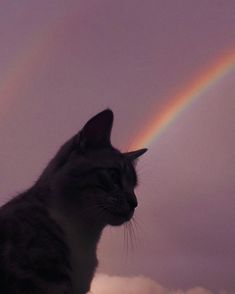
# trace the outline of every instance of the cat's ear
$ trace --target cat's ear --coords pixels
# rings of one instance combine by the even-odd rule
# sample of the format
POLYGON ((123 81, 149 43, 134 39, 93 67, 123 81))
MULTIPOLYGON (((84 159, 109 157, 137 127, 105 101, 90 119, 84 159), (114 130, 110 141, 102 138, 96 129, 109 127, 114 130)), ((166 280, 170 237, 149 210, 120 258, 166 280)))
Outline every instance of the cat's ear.
POLYGON ((129 160, 134 161, 139 157, 145 153, 148 149, 146 148, 142 148, 144 149, 141 149, 134 151, 124 153, 123 155, 129 159, 129 160))
POLYGON ((77 139, 77 143, 79 147, 79 148, 83 149, 90 148, 100 148, 108 146, 110 146, 110 139, 113 121, 113 113, 110 109, 106 109, 93 117, 88 121, 80 132, 77 139))

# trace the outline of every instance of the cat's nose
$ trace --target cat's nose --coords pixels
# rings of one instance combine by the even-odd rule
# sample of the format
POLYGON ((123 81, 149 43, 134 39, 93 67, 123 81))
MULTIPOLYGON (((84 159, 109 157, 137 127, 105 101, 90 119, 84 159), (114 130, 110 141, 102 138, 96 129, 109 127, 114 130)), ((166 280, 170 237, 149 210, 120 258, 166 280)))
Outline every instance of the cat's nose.
POLYGON ((137 199, 134 193, 130 193, 132 194, 129 194, 127 199, 128 203, 129 204, 131 208, 136 208, 138 205, 137 199))

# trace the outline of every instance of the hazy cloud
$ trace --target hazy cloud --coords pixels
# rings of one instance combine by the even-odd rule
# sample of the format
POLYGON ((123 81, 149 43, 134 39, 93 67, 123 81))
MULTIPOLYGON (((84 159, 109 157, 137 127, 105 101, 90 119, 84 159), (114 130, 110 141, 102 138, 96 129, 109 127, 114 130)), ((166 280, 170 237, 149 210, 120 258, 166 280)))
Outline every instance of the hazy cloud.
POLYGON ((207 289, 201 287, 197 287, 186 290, 174 289, 169 289, 162 286, 153 280, 143 276, 128 277, 114 276, 110 276, 103 274, 98 274, 93 281, 90 293, 93 294, 230 294, 225 291, 217 292, 213 292, 207 289))

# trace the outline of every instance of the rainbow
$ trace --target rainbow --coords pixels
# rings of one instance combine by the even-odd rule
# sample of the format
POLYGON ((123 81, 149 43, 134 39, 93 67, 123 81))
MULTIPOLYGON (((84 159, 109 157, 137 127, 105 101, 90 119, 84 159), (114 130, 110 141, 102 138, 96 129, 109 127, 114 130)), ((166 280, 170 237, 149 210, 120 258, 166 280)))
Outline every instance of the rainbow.
POLYGON ((4 74, 4 76, 0 83, 0 97, 1 101, 4 105, 4 110, 1 106, 1 120, 5 114, 6 116, 6 108, 10 108, 11 105, 14 101, 13 97, 18 96, 22 91, 22 90, 28 86, 27 84, 32 78, 32 74, 36 71, 38 67, 45 57, 45 52, 48 48, 49 39, 51 31, 47 31, 49 32, 44 33, 39 37, 33 38, 29 46, 25 47, 28 48, 18 55, 8 66, 7 70, 4 74))
POLYGON ((36 76, 41 65, 46 63, 52 55, 54 56, 56 52, 55 51, 56 46, 66 34, 64 27, 68 21, 71 24, 75 16, 77 17, 77 11, 73 6, 69 7, 71 12, 57 20, 49 19, 38 31, 34 31, 30 39, 29 44, 26 44, 15 58, 11 62, 8 66, 5 72, 2 73, 2 79, 0 79, 0 113, 1 121, 7 112, 6 109, 11 109, 16 98, 26 90, 33 79, 34 75, 36 76))
POLYGON ((193 101, 200 97, 208 90, 212 87, 228 73, 235 68, 235 51, 233 50, 232 52, 224 54, 216 63, 211 66, 201 74, 197 78, 190 82, 188 86, 180 91, 176 96, 159 111, 156 114, 153 118, 151 118, 147 125, 137 136, 132 143, 130 147, 131 150, 140 148, 144 146, 148 146, 162 134, 175 120, 181 113, 191 105, 193 101))

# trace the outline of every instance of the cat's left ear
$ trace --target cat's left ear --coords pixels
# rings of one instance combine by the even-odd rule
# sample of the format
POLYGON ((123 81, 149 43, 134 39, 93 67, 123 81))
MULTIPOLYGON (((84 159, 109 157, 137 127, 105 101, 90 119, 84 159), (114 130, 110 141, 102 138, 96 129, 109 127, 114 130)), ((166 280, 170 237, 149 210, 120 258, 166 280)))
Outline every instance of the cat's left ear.
POLYGON ((134 161, 139 157, 145 153, 148 149, 146 148, 142 148, 144 149, 141 149, 134 151, 123 153, 123 155, 129 159, 129 160, 134 161))
POLYGON ((78 141, 77 143, 79 147, 83 150, 87 148, 100 148, 108 146, 110 146, 110 139, 113 121, 113 113, 110 109, 106 109, 93 117, 88 121, 80 132, 78 136, 78 141))

